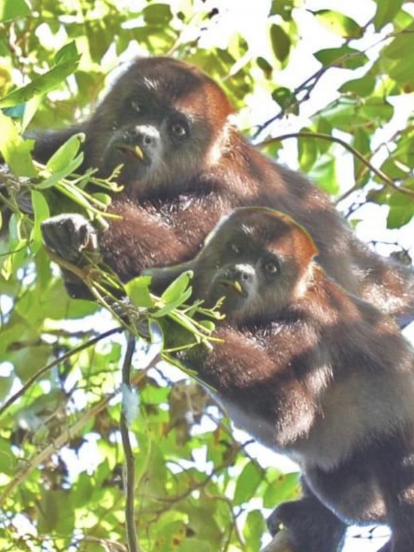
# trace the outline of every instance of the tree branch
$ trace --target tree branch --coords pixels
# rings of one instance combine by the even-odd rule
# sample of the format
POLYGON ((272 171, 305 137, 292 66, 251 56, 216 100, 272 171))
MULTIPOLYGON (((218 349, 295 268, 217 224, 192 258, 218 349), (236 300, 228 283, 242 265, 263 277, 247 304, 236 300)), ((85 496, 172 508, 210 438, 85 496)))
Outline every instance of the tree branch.
POLYGON ((71 350, 59 357, 40 369, 28 379, 26 383, 11 397, 8 399, 0 409, 0 417, 4 414, 6 410, 22 396, 41 376, 63 361, 95 344, 103 339, 124 330, 121 326, 107 331, 71 350))
MULTIPOLYGON (((138 552, 139 550, 135 526, 135 511, 134 507, 135 489, 135 461, 129 436, 128 417, 125 411, 127 407, 123 401, 120 422, 120 429, 125 457, 125 474, 124 489, 126 496, 126 504, 125 508, 128 548, 129 552, 138 552)), ((136 338, 129 333, 126 353, 122 369, 122 383, 129 391, 131 382, 130 379, 131 365, 136 343, 136 338)))
POLYGON ((315 138, 329 141, 333 143, 337 143, 341 145, 361 161, 365 165, 389 187, 399 193, 407 195, 414 198, 414 191, 400 187, 389 177, 379 169, 373 166, 361 153, 348 143, 341 139, 327 134, 308 132, 300 132, 296 133, 290 133, 266 140, 257 145, 260 147, 264 147, 273 143, 287 139, 294 138, 315 138))

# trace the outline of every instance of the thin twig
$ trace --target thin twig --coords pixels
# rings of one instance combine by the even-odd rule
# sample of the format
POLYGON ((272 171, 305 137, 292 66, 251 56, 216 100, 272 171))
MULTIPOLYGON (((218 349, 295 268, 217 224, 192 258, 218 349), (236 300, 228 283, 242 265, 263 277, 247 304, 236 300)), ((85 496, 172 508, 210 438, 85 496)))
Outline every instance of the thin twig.
POLYGON ((59 357, 40 369, 32 376, 27 381, 12 397, 10 397, 0 409, 0 418, 4 413, 4 412, 26 392, 40 377, 63 361, 93 345, 105 338, 122 331, 123 327, 118 327, 107 331, 71 350, 59 357))
MULTIPOLYGON (((136 532, 134 500, 135 496, 135 461, 129 435, 129 429, 125 410, 126 406, 123 402, 120 420, 120 429, 125 457, 125 476, 124 489, 126 497, 126 505, 125 507, 128 548, 129 552, 139 552, 139 547, 136 532)), ((122 370, 122 385, 130 390, 130 377, 132 358, 135 350, 136 338, 129 333, 126 352, 122 370)))
POLYGON ((352 146, 343 140, 334 136, 328 134, 308 132, 299 132, 297 133, 291 133, 268 139, 257 145, 260 147, 264 147, 273 143, 287 139, 294 138, 313 138, 325 140, 342 145, 346 149, 354 155, 388 186, 397 192, 414 198, 414 191, 409 189, 400 187, 389 177, 379 169, 375 167, 357 150, 352 146))
MULTIPOLYGON (((294 90, 291 97, 295 97, 302 92, 306 90, 305 96, 299 100, 296 100, 293 104, 289 106, 290 108, 298 106, 301 103, 309 99, 311 90, 313 89, 321 78, 332 65, 327 65, 329 66, 324 66, 319 69, 294 90)), ((258 126, 251 139, 254 140, 267 128, 273 123, 284 115, 286 111, 286 107, 282 107, 277 114, 258 126)))

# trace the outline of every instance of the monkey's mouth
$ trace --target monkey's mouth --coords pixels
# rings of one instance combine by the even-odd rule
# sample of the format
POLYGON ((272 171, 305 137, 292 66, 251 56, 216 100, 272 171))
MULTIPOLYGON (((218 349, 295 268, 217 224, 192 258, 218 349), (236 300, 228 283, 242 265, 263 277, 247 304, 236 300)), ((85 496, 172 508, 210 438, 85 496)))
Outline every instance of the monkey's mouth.
POLYGON ((146 157, 142 149, 139 145, 122 144, 118 144, 114 146, 124 155, 131 159, 140 161, 145 164, 150 164, 150 158, 146 157))
POLYGON ((235 292, 243 297, 247 297, 248 294, 241 284, 238 280, 222 279, 218 280, 218 284, 222 286, 235 292))

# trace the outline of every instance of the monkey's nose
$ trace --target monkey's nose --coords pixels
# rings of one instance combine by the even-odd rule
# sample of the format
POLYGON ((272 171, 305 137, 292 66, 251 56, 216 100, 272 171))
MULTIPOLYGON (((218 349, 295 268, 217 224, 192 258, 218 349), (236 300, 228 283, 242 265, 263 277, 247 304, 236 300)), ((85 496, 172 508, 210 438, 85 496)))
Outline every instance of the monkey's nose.
POLYGON ((243 283, 248 283, 253 281, 254 275, 254 269, 251 265, 247 264, 239 264, 232 267, 225 272, 227 277, 236 279, 243 283))
POLYGON ((154 126, 148 125, 138 125, 127 130, 125 137, 128 141, 131 141, 141 146, 148 147, 154 146, 158 143, 160 136, 159 132, 154 126))

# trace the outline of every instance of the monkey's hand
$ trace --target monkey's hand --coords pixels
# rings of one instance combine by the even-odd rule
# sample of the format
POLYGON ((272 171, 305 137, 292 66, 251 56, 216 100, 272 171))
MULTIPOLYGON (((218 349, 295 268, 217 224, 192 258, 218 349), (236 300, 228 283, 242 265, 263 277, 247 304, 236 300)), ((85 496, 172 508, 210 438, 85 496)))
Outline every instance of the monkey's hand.
POLYGON ((97 235, 96 231, 86 218, 78 214, 63 214, 48 219, 42 223, 41 227, 44 243, 49 251, 49 255, 61 266, 62 274, 67 291, 71 297, 81 299, 93 299, 91 292, 83 280, 83 269, 99 262, 100 258, 97 235), (77 268, 75 275, 73 268, 77 268))
POLYGON ((90 258, 98 253, 98 243, 96 231, 86 218, 78 214, 63 214, 48 219, 42 223, 41 228, 44 242, 47 248, 63 260, 82 267, 91 262, 90 258))

